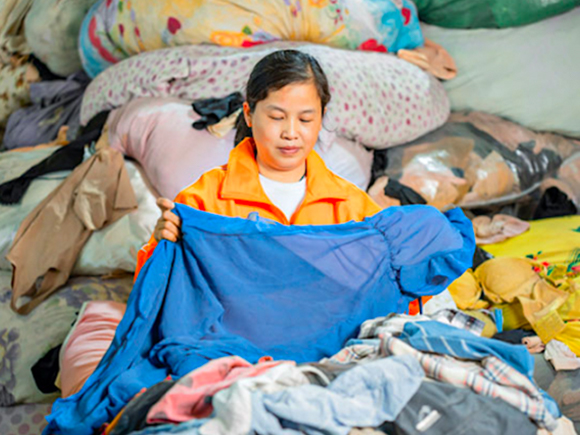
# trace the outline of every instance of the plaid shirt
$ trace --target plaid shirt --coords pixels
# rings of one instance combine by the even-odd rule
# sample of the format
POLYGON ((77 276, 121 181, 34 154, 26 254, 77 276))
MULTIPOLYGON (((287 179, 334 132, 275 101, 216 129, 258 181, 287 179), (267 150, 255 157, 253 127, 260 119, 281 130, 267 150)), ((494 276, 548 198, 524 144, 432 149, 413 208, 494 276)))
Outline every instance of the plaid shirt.
POLYGON ((541 394, 537 387, 525 376, 493 355, 485 358, 479 363, 461 361, 450 357, 424 353, 417 350, 397 338, 386 335, 381 338, 380 352, 381 356, 399 355, 410 354, 416 357, 429 377, 440 381, 459 386, 468 387, 478 394, 495 398, 499 398, 523 412, 540 427, 552 431, 558 426, 557 421, 546 408, 541 394))
MULTIPOLYGON (((336 354, 329 358, 324 358, 319 362, 323 363, 327 361, 344 364, 345 363, 357 362, 355 363, 368 362, 377 359, 379 356, 379 344, 368 344, 364 343, 362 344, 358 344, 348 345, 342 349, 336 354)), ((372 340, 363 340, 369 342, 372 340)))
POLYGON ((413 322, 435 320, 471 332, 480 337, 485 326, 484 322, 461 311, 449 309, 443 309, 429 316, 421 315, 412 316, 400 314, 394 314, 365 321, 361 326, 358 338, 362 339, 369 338, 377 338, 382 334, 398 335, 402 332, 406 323, 413 322))

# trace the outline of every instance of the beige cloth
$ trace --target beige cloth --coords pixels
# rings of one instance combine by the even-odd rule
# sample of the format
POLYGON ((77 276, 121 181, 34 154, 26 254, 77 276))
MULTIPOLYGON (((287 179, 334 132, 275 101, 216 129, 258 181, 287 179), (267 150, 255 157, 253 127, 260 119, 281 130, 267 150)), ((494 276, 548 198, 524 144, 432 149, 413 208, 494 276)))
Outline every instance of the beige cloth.
MULTIPOLYGON (((471 165, 464 173, 469 185, 473 185, 471 191, 464 196, 460 204, 466 204, 490 200, 508 194, 513 191, 516 180, 514 174, 505 160, 498 152, 492 151, 489 155, 482 160, 480 164, 471 165)), ((480 157, 473 155, 477 159, 480 157)))
POLYGON ((373 428, 353 428, 349 433, 349 435, 384 435, 384 432, 378 430, 373 428))
POLYGON ((229 132, 235 128, 236 122, 238 117, 242 111, 242 109, 239 109, 231 114, 231 115, 227 117, 222 119, 219 123, 212 125, 208 126, 207 129, 209 133, 218 138, 222 138, 226 136, 229 132))
POLYGON ((529 336, 531 337, 526 337, 522 339, 522 344, 525 345, 529 352, 533 354, 542 352, 545 350, 545 346, 540 337, 536 336, 529 336))
POLYGON ((551 362, 555 370, 559 371, 562 370, 575 370, 580 369, 580 358, 575 355, 566 344, 558 340, 551 340, 546 344, 546 348, 544 354, 545 359, 551 362))
POLYGON ((493 217, 493 219, 487 216, 479 216, 473 219, 472 222, 476 238, 477 245, 482 245, 498 243, 521 234, 529 230, 530 224, 517 218, 506 215, 498 214, 493 217))
POLYGON ((108 148, 104 148, 77 167, 65 181, 30 213, 19 228, 7 257, 13 266, 11 308, 21 314, 27 314, 66 282, 83 247, 93 232, 110 224, 137 208, 137 201, 124 164, 123 156, 118 151, 108 148), (21 301, 24 296, 29 299, 21 301))
POLYGON ((557 420, 558 422, 558 426, 555 430, 550 432, 545 429, 539 429, 536 435, 578 435, 571 420, 566 417, 562 417, 557 420))
POLYGON ((397 53, 398 57, 411 63, 432 74, 436 77, 445 80, 449 80, 457 76, 457 67, 452 57, 443 47, 431 40, 425 38, 424 47, 419 47, 412 50, 401 49, 397 53))

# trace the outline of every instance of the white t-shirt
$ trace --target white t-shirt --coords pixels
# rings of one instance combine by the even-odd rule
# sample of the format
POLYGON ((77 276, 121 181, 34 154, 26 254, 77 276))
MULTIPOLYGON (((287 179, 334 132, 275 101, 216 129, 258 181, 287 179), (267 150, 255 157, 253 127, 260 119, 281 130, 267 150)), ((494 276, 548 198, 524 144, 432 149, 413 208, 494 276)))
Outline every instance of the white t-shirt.
POLYGON ((306 176, 296 183, 285 183, 272 180, 259 174, 259 178, 263 189, 265 193, 272 203, 282 211, 288 220, 290 220, 292 216, 304 199, 306 191, 306 176))

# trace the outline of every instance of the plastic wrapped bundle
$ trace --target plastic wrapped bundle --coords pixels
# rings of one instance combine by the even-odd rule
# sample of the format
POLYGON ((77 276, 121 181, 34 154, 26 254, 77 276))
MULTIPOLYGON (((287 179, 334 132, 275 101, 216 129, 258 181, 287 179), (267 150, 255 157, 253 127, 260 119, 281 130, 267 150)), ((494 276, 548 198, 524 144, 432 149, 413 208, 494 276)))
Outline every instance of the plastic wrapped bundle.
POLYGON ((408 188, 420 196, 423 202, 443 210, 455 204, 468 208, 476 208, 513 202, 538 188, 545 179, 555 174, 562 162, 580 148, 577 143, 556 135, 535 133, 515 124, 490 115, 475 112, 470 114, 455 113, 443 127, 403 146, 376 152, 373 168, 374 184, 368 192, 384 206, 402 203, 421 203, 420 199, 409 199, 408 188))

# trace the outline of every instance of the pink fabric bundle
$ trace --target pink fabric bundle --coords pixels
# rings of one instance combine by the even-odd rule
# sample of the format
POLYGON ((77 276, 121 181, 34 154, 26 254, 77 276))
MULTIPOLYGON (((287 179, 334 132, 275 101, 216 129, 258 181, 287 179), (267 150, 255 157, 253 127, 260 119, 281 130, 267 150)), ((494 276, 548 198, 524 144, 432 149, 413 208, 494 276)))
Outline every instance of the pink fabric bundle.
POLYGON ((133 100, 124 106, 111 112, 108 119, 110 146, 133 158, 140 163, 152 184, 161 196, 172 199, 184 188, 195 182, 204 172, 226 163, 233 147, 235 131, 230 131, 224 138, 217 138, 205 130, 195 130, 191 125, 201 117, 193 111, 191 104, 186 101, 171 97, 169 98, 145 98, 133 100))
POLYGON ((499 214, 491 218, 487 216, 478 216, 472 220, 476 237, 476 241, 477 245, 485 245, 498 243, 526 232, 530 227, 529 223, 521 220, 512 216, 499 214))
POLYGON ((112 301, 93 301, 85 304, 74 327, 62 346, 60 362, 61 368, 61 389, 63 398, 73 395, 81 389, 88 378, 93 373, 112 342, 117 328, 125 312, 126 304, 112 301))
POLYGON ((274 361, 262 359, 258 364, 253 365, 238 356, 231 356, 213 360, 183 377, 150 409, 146 419, 148 423, 182 422, 197 418, 209 417, 213 410, 211 402, 205 401, 206 397, 211 397, 219 391, 228 388, 236 381, 243 378, 256 377, 282 363, 288 363, 288 361, 274 361))

